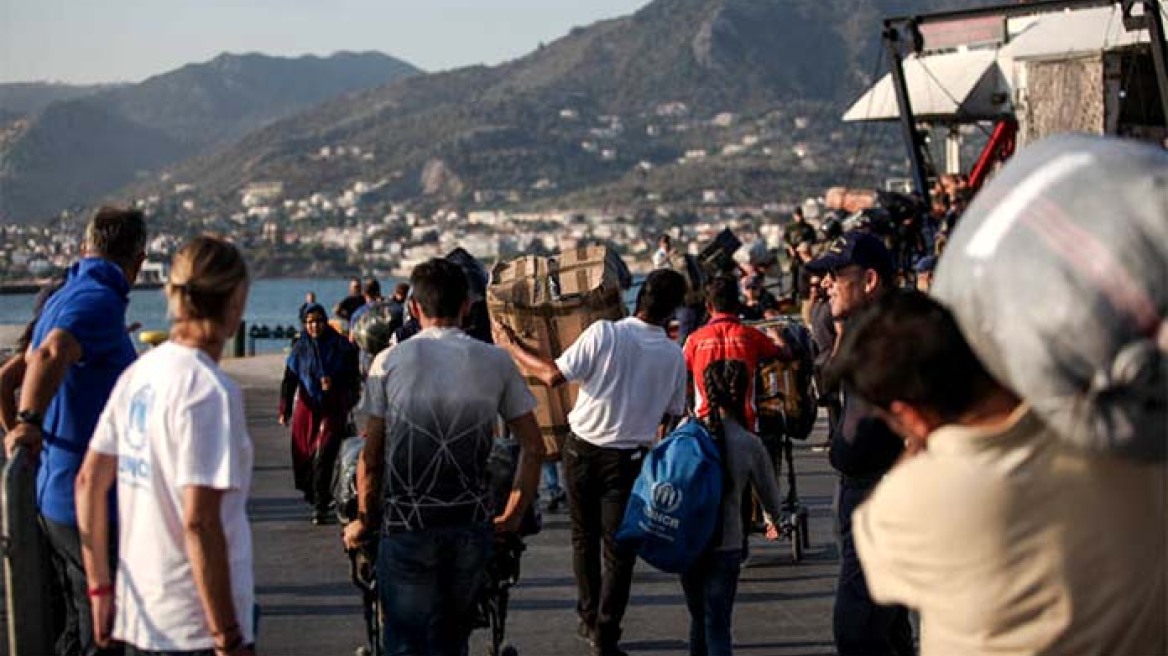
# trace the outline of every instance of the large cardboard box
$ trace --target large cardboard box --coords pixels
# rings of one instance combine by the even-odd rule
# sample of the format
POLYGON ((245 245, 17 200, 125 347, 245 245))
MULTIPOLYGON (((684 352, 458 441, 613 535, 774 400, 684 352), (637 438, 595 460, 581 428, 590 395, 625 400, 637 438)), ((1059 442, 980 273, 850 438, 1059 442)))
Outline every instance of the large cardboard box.
MULTIPOLYGON (((523 256, 496 266, 487 293, 488 308, 493 319, 512 328, 524 344, 541 354, 553 358, 559 357, 594 321, 605 319, 615 320, 627 316, 622 294, 627 285, 627 271, 618 254, 603 245, 581 247, 564 253, 557 257, 523 256)), ((567 415, 574 405, 578 389, 574 383, 550 389, 521 367, 521 371, 538 403, 536 417, 544 437, 549 459, 558 459, 563 441, 569 431, 567 415)))
POLYGON ((618 253, 604 245, 592 244, 562 252, 558 258, 549 258, 549 265, 555 271, 560 293, 563 297, 600 295, 617 288, 621 290, 628 289, 632 282, 631 274, 618 253))

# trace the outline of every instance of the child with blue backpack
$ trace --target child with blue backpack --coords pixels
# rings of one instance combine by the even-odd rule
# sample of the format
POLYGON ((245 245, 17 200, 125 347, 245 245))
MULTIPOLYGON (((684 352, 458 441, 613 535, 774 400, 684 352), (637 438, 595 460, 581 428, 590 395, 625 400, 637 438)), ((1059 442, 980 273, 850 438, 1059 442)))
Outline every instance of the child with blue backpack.
POLYGON ((747 550, 747 537, 742 523, 741 503, 748 484, 754 487, 766 512, 768 539, 777 539, 778 533, 771 519, 780 514, 782 499, 770 458, 761 440, 744 427, 743 411, 748 381, 747 364, 738 360, 718 360, 710 363, 702 374, 711 411, 705 421, 722 455, 723 477, 720 521, 708 548, 680 577, 690 617, 690 656, 725 656, 732 653, 732 613, 739 575, 747 550))

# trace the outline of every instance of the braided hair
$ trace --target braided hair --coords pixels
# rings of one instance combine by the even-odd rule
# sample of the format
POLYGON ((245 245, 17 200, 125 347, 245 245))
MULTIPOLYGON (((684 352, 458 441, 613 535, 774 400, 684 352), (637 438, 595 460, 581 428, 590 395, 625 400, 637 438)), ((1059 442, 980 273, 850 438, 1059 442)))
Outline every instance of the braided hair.
POLYGON ((748 379, 746 362, 738 360, 717 360, 708 364, 703 374, 705 393, 710 411, 705 423, 714 440, 721 460, 722 476, 724 483, 722 487, 722 502, 719 506, 719 521, 709 544, 709 548, 715 548, 723 542, 724 520, 721 515, 732 486, 726 483, 730 478, 730 470, 724 420, 727 415, 744 425, 743 411, 748 379))
POLYGON ((710 362, 703 373, 704 391, 710 410, 707 420, 707 425, 721 448, 725 449, 724 417, 729 416, 745 426, 743 414, 748 383, 748 376, 746 363, 740 360, 724 360, 710 362))

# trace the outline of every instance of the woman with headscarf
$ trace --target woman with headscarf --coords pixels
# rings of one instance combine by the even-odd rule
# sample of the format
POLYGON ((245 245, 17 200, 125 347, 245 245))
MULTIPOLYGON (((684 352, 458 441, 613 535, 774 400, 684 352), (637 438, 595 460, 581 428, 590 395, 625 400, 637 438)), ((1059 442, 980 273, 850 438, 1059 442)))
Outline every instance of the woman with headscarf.
POLYGON ((312 522, 319 525, 329 522, 332 501, 332 479, 336 458, 348 424, 348 416, 358 397, 360 380, 357 349, 329 324, 327 314, 323 306, 316 304, 306 308, 304 315, 304 335, 295 342, 288 357, 280 395, 279 423, 290 426, 294 478, 296 487, 313 507, 312 522))

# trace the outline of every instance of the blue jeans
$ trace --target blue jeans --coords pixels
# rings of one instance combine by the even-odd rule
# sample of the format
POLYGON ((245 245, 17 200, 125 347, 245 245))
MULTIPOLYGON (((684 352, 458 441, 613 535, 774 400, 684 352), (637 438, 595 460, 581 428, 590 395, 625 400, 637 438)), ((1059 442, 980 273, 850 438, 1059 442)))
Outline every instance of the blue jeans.
POLYGON ((548 462, 542 463, 541 476, 541 485, 543 493, 546 494, 549 499, 562 493, 561 474, 560 475, 561 462, 548 462))
POLYGON ((713 551, 703 554, 689 570, 682 574, 681 580, 690 617, 689 652, 691 656, 729 656, 732 652, 732 614, 743 554, 741 550, 713 551))
POLYGON ((382 538, 377 563, 377 582, 384 620, 383 645, 387 656, 461 656, 467 653, 469 635, 473 627, 477 601, 486 578, 486 564, 491 550, 493 530, 490 524, 469 525, 385 534, 382 538))

